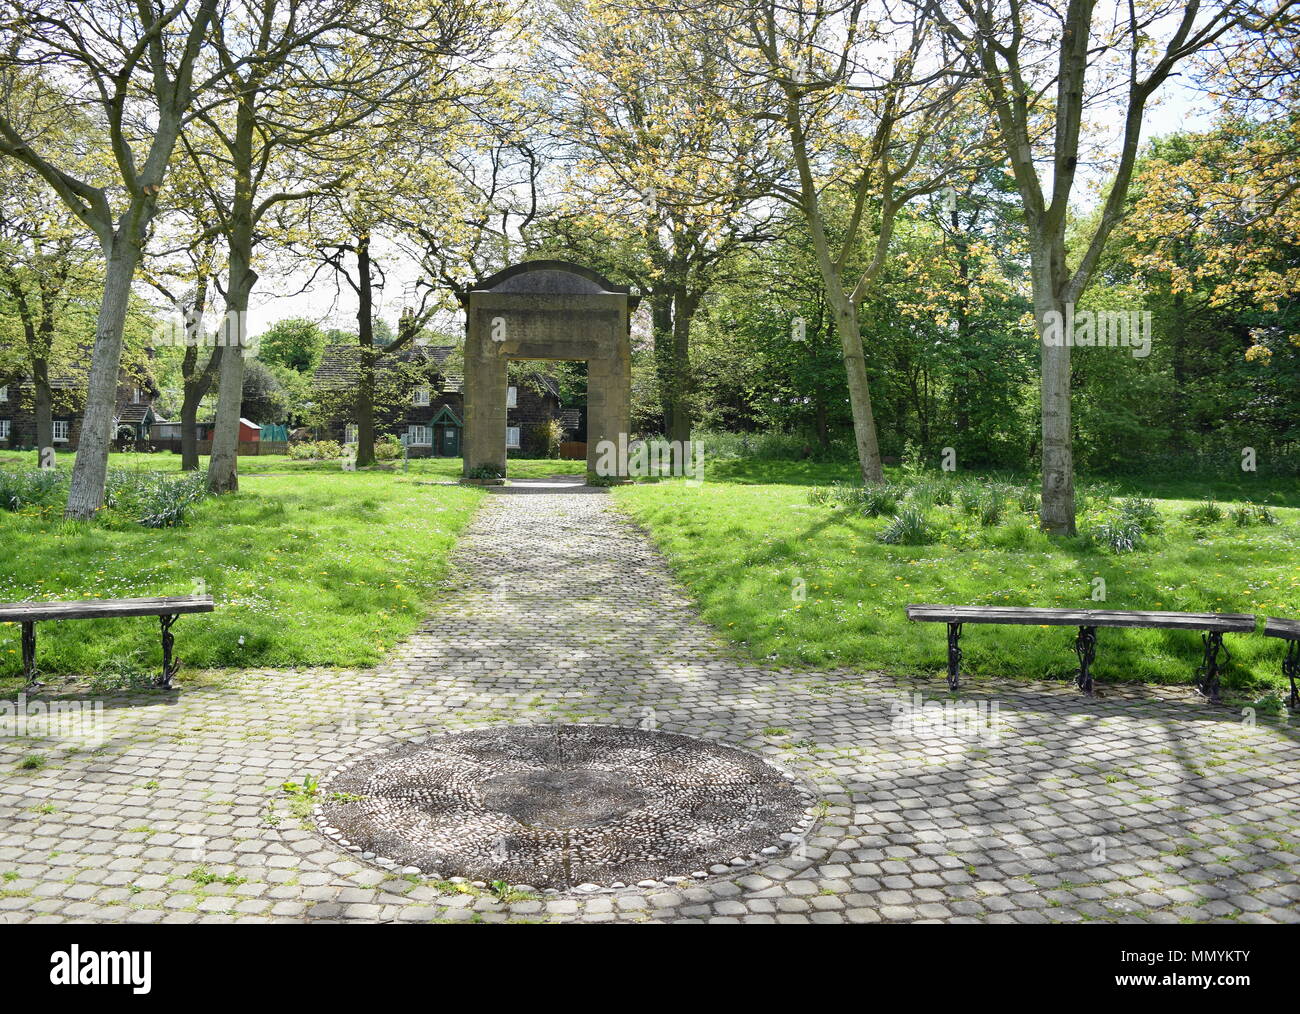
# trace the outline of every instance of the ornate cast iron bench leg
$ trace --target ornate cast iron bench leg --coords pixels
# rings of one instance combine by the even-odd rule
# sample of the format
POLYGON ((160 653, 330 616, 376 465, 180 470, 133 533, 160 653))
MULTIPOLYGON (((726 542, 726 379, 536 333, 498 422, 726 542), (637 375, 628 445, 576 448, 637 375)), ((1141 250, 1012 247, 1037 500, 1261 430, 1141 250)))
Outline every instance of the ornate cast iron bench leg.
POLYGON ((962 623, 956 622, 948 622, 948 672, 947 681, 951 691, 957 691, 959 684, 959 672, 962 654, 959 642, 962 630, 962 623))
POLYGON ((1287 706, 1293 710, 1300 710, 1300 694, 1297 690, 1297 678, 1300 678, 1300 640, 1290 640, 1283 662, 1283 672, 1289 679, 1291 691, 1287 706))
POLYGON ((1196 671, 1199 678, 1197 684, 1199 692, 1214 703, 1220 703, 1220 684, 1218 676, 1218 653, 1222 649, 1225 662, 1232 658, 1223 643, 1223 636, 1221 632, 1213 631, 1202 635, 1205 648, 1203 664, 1196 671))
POLYGON ((21 646, 23 670, 27 685, 36 684, 35 651, 36 640, 35 635, 34 622, 21 622, 21 646))
POLYGON ((159 616, 162 635, 162 648, 163 656, 162 675, 159 681, 159 686, 170 689, 171 683, 179 668, 179 661, 172 658, 174 639, 170 629, 178 615, 173 614, 159 616))
POLYGON ((1096 651, 1096 627, 1088 626, 1079 627, 1074 649, 1079 661, 1079 669, 1077 677, 1077 683, 1081 692, 1091 696, 1093 692, 1093 684, 1090 667, 1095 659, 1096 651))

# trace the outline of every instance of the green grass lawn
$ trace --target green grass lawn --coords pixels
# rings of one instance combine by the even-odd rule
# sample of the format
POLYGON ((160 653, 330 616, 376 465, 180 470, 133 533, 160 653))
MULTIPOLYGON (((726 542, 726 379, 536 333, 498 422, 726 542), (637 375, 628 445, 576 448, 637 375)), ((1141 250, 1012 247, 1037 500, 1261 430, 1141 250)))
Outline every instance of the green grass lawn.
MULTIPOLYGON (((1051 541, 1025 515, 1012 516, 998 528, 983 530, 975 519, 958 520, 940 543, 913 547, 884 545, 875 538, 889 523, 838 506, 810 504, 810 487, 851 477, 851 468, 810 463, 710 461, 705 484, 694 488, 673 480, 622 487, 613 491, 619 505, 648 529, 710 621, 752 658, 793 666, 876 668, 929 673, 946 665, 945 627, 908 622, 903 611, 909 602, 1239 612, 1300 617, 1300 487, 1295 480, 1261 482, 1250 491, 1254 502, 1272 504, 1280 525, 1236 528, 1229 519, 1197 529, 1180 515, 1208 492, 1227 497, 1241 480, 1166 482, 1161 491, 1179 498, 1156 501, 1167 528, 1136 553, 1116 554, 1078 539, 1051 541), (1106 601, 1091 598, 1097 576, 1105 579, 1106 601), (804 581, 805 600, 796 600, 796 581, 804 581)), ((1066 678, 1076 669, 1071 628, 969 626, 963 638, 964 672, 1036 678, 1066 678)), ((1101 629, 1095 672, 1100 679, 1187 684, 1201 657, 1201 643, 1193 632, 1101 629)), ((1231 659, 1224 683, 1281 685, 1282 642, 1260 636, 1227 635, 1231 659)))
MULTIPOLYGON (((338 460, 295 460, 286 455, 241 455, 238 462, 241 476, 311 473, 333 474, 344 472, 338 460)), ((586 474, 586 461, 555 459, 537 459, 510 457, 506 466, 510 478, 539 478, 555 475, 586 474)), ((180 470, 181 456, 170 452, 150 453, 114 453, 110 454, 109 467, 171 472, 180 470)), ((461 478, 462 458, 411 458, 405 474, 451 480, 461 478)), ((35 452, 0 451, 0 468, 36 468, 35 452)), ((362 472, 402 472, 402 462, 398 460, 379 464, 362 472)), ((76 453, 64 452, 56 455, 56 468, 71 469, 76 453)), ((200 469, 207 469, 208 458, 204 455, 200 460, 200 469)))
MULTIPOLYGON (((55 513, 40 517, 0 511, 0 601, 124 597, 209 592, 217 599, 215 613, 181 617, 174 628, 180 657, 186 667, 368 666, 379 660, 395 641, 413 630, 440 591, 452 545, 483 495, 480 489, 431 483, 425 473, 342 472, 326 475, 305 469, 263 478, 245 473, 238 495, 201 500, 180 528, 148 529, 124 521, 88 524, 65 523, 55 513)), ((156 618, 38 623, 37 665, 46 673, 67 674, 154 669, 161 656, 156 618)), ((0 624, 0 686, 13 690, 20 680, 19 626, 0 624)), ((171 455, 141 455, 153 466, 171 455)), ((132 464, 115 455, 114 468, 132 464)))

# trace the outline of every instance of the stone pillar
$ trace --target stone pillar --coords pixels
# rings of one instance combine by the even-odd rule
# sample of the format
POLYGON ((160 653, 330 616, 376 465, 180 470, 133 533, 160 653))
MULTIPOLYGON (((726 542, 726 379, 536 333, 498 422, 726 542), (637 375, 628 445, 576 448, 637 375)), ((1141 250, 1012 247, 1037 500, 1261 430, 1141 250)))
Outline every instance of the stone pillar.
MULTIPOLYGON (((609 341, 609 354, 588 361, 587 466, 589 473, 595 473, 600 456, 599 448, 601 441, 610 440, 615 447, 625 447, 630 439, 631 370, 630 351, 626 339, 619 335, 611 335, 609 341)), ((624 476, 625 461, 619 461, 618 477, 624 476)), ((615 324, 615 328, 626 328, 624 317, 615 324)))
POLYGON ((496 465, 504 473, 506 465, 506 419, 507 360, 501 345, 492 341, 488 332, 491 325, 490 317, 480 310, 470 314, 467 320, 467 334, 465 354, 464 401, 465 416, 462 436, 463 476, 485 465, 496 465))

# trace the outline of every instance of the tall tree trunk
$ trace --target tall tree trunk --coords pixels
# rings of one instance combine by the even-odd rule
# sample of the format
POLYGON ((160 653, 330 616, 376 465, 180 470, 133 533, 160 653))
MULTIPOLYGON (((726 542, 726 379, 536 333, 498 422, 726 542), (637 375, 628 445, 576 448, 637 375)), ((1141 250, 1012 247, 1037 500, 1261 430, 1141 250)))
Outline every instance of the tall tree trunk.
POLYGON ((193 305, 187 313, 186 328, 186 349, 182 363, 182 377, 183 391, 181 413, 181 431, 182 471, 197 471, 199 467, 197 428, 197 417, 199 406, 211 387, 215 372, 219 367, 223 346, 219 343, 214 346, 202 370, 198 370, 199 348, 203 341, 203 319, 208 289, 209 279, 205 269, 198 277, 193 305))
POLYGON ((1171 393, 1171 448, 1180 456, 1188 450, 1188 422, 1186 386, 1187 378, 1187 354, 1186 323, 1187 319, 1185 295, 1181 292, 1174 294, 1170 328, 1173 389, 1171 393))
POLYGON ((663 418, 663 433, 671 433, 673 412, 672 389, 673 385, 672 360, 673 336, 673 300, 670 293, 654 293, 650 295, 652 332, 658 392, 663 418))
POLYGON ((251 253, 251 224, 247 232, 241 228, 232 230, 230 256, 230 274, 227 292, 226 315, 222 337, 225 343, 220 362, 218 402, 208 472, 208 487, 215 494, 238 491, 237 457, 243 387, 244 365, 243 354, 247 339, 247 308, 250 294, 257 278, 250 265, 251 253))
MULTIPOLYGON (((954 387, 954 407, 957 430, 963 437, 969 432, 971 421, 970 411, 974 370, 974 357, 970 348, 970 322, 969 317, 970 289, 970 268, 969 245, 959 232, 955 245, 957 254, 959 287, 954 317, 956 326, 958 357, 954 387)), ((954 229, 959 225, 955 209, 952 215, 954 229)))
POLYGON ((197 471, 199 466, 197 427, 197 414, 203 398, 207 395, 222 358, 223 346, 217 344, 211 352, 207 363, 201 372, 196 372, 198 350, 196 346, 187 349, 183 365, 183 394, 181 414, 182 471, 197 471))
POLYGON ((32 359, 34 394, 34 412, 36 427, 36 446, 39 466, 44 448, 53 448, 53 432, 52 423, 53 397, 49 379, 48 359, 38 357, 32 359))
POLYGON ((1042 494, 1039 526, 1049 534, 1071 536, 1076 534, 1071 409, 1071 336, 1068 332, 1064 292, 1065 260, 1064 243, 1035 242, 1031 251, 1035 313, 1040 338, 1041 366, 1040 386, 1042 449, 1042 494), (1057 323, 1057 336, 1047 340, 1050 323, 1057 323))
POLYGON ((143 228, 150 216, 150 207, 142 202, 135 202, 107 244, 104 290, 98 317, 88 381, 85 409, 64 517, 70 520, 90 520, 103 505, 108 461, 119 380, 124 326, 128 310, 133 278, 140 259, 143 228))
POLYGON ((226 317, 222 330, 225 343, 220 365, 218 401, 208 473, 208 487, 215 494, 238 491, 238 441, 243 389, 244 364, 243 355, 247 340, 247 307, 258 274, 252 269, 253 227, 252 157, 253 148, 255 95, 239 103, 236 115, 235 140, 232 149, 236 183, 227 233, 229 271, 226 305, 226 317))
POLYGON ((358 238, 357 250, 358 270, 358 342, 360 347, 356 407, 358 442, 356 463, 359 468, 374 464, 374 405, 375 355, 373 329, 373 293, 369 247, 370 235, 364 234, 358 238))
POLYGON ((843 283, 836 270, 824 267, 827 293, 841 343, 853 418, 855 444, 861 473, 865 482, 882 482, 884 477, 867 375, 857 308, 844 292, 843 283))
POLYGON ((668 399, 670 416, 666 432, 669 440, 684 443, 690 439, 692 426, 690 402, 691 383, 689 349, 691 324, 699 303, 699 298, 679 289, 673 296, 672 309, 672 342, 670 356, 670 384, 668 399))
POLYGON ((181 433, 182 471, 197 471, 199 467, 199 457, 197 445, 197 415, 201 396, 195 396, 195 388, 186 382, 181 409, 181 433))

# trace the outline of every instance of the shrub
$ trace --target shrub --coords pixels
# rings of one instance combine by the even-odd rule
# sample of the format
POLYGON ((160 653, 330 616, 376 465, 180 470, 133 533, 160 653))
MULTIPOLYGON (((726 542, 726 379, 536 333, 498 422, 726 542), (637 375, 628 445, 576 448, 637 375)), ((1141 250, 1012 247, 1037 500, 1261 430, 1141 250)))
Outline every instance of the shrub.
POLYGON ((1006 490, 1000 486, 990 486, 984 490, 979 502, 979 519, 982 527, 993 527, 1001 522, 1006 506, 1006 490))
POLYGON ((832 490, 821 487, 814 487, 809 493, 809 503, 816 506, 824 506, 830 503, 832 499, 832 490))
POLYGON ((798 434, 766 433, 739 433, 701 429, 693 432, 692 439, 703 442, 711 459, 716 460, 728 459, 773 460, 856 461, 856 446, 851 435, 830 440, 825 447, 814 437, 798 434))
POLYGON ((485 464, 474 468, 469 471, 467 478, 483 480, 503 478, 505 475, 505 471, 501 466, 494 464, 485 464))
POLYGON ((885 529, 878 537, 879 542, 891 545, 924 545, 934 542, 936 536, 923 511, 911 504, 904 504, 898 511, 885 529))
POLYGON ((291 458, 295 460, 324 460, 337 458, 342 455, 343 447, 338 441, 330 440, 323 440, 319 441, 311 441, 290 445, 289 452, 291 458))
POLYGON ((1256 522, 1261 525, 1272 526, 1279 524, 1278 518, 1268 506, 1264 505, 1252 505, 1256 522))
POLYGON ((939 494, 941 483, 937 480, 926 478, 919 478, 912 481, 905 493, 905 498, 907 502, 915 505, 922 510, 928 510, 936 506, 939 494))
POLYGON ((26 469, 12 471, 0 469, 0 509, 18 511, 31 507, 55 507, 66 498, 66 475, 53 469, 26 469))
MULTIPOLYGON (((207 495, 206 478, 200 473, 173 474, 125 469, 109 469, 106 476, 104 506, 100 516, 106 519, 117 517, 149 527, 169 527, 182 523, 189 508, 207 495)), ((20 471, 0 470, 0 508, 15 511, 36 507, 43 509, 61 509, 67 497, 68 473, 36 469, 20 471)))
POLYGON ((208 495, 205 475, 198 472, 171 475, 164 473, 111 469, 107 477, 105 493, 105 507, 112 513, 126 517, 146 527, 157 528, 172 527, 182 523, 189 508, 208 495))
POLYGON ((1081 515, 1104 512, 1110 507, 1113 500, 1118 494, 1118 488, 1114 483, 1103 481, 1094 481, 1085 486, 1076 486, 1075 497, 1077 514, 1081 515))
POLYGON ((1143 546, 1143 529, 1137 521, 1130 519, 1117 518, 1101 522, 1092 528, 1090 533, 1094 541, 1117 553, 1135 551, 1143 546))
POLYGON ((1190 509, 1184 515, 1185 519, 1196 524, 1212 524, 1221 521, 1224 516, 1224 511, 1211 497, 1207 497, 1205 501, 1190 509))
POLYGON ((899 493, 896 489, 888 484, 878 484, 870 486, 862 487, 862 491, 859 501, 858 508, 863 515, 869 517, 878 517, 892 514, 898 509, 899 493))
POLYGON ((982 498, 982 490, 978 484, 969 480, 958 483, 955 493, 955 502, 960 511, 964 514, 974 516, 979 512, 982 498))
POLYGON ((1152 500, 1138 497, 1129 497, 1122 500, 1117 511, 1119 520, 1136 524, 1144 534, 1151 535, 1159 533, 1163 527, 1163 522, 1158 510, 1152 500))
POLYGON ((395 460, 402 457, 402 445, 398 439, 390 435, 386 435, 375 442, 374 447, 375 459, 381 461, 395 460))
POLYGON ((1246 527, 1252 524, 1270 526, 1278 524, 1278 520, 1275 514, 1265 505, 1257 505, 1250 502, 1246 502, 1231 508, 1231 514, 1234 524, 1238 527, 1246 527))

